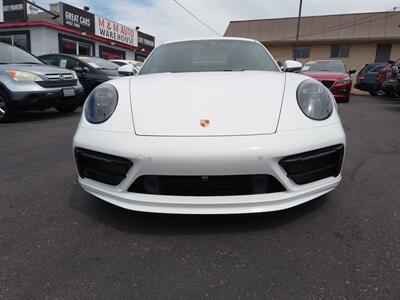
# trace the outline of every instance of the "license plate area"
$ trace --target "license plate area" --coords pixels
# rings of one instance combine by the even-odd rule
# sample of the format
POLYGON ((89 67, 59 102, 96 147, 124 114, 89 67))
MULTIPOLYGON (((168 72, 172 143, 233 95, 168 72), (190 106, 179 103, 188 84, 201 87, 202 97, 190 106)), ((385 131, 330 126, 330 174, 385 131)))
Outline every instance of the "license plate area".
POLYGON ((74 97, 76 94, 74 89, 73 88, 69 88, 67 89, 63 89, 63 96, 66 97, 74 97))

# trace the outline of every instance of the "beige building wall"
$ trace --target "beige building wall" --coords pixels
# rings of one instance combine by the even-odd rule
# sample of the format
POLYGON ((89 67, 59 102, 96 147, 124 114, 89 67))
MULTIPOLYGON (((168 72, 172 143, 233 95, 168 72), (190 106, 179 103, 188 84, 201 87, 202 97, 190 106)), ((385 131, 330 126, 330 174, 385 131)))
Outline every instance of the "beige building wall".
POLYGON ((392 43, 391 55, 390 59, 394 61, 400 58, 400 42, 396 42, 398 43, 392 43))

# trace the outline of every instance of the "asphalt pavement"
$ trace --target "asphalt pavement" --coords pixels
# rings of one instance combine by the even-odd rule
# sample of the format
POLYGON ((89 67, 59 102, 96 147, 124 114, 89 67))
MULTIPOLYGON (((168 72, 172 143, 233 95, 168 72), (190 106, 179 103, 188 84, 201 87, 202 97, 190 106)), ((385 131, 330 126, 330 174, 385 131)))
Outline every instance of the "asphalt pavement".
POLYGON ((72 153, 71 141, 80 116, 79 112, 69 115, 62 115, 54 111, 24 113, 18 123, 0 124, 0 299, 269 299, 399 299, 400 291, 400 101, 378 97, 352 96, 350 103, 338 105, 347 136, 348 144, 342 184, 332 193, 295 208, 279 212, 250 215, 216 216, 189 216, 150 214, 128 211, 106 203, 84 192, 78 184, 72 153))

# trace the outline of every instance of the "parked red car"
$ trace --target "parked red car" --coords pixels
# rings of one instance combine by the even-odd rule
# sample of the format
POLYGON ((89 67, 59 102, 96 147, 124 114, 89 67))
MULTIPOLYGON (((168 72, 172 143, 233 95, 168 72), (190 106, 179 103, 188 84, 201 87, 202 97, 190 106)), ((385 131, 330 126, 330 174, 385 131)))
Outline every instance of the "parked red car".
POLYGON ((388 64, 378 72, 377 81, 377 87, 382 90, 383 90, 383 83, 387 80, 388 76, 388 69, 390 68, 390 64, 388 64))
POLYGON ((302 74, 307 75, 314 78, 318 80, 330 90, 334 96, 337 102, 349 102, 352 85, 351 73, 352 75, 356 70, 347 71, 346 67, 341 60, 316 60, 305 63, 301 71, 302 74))

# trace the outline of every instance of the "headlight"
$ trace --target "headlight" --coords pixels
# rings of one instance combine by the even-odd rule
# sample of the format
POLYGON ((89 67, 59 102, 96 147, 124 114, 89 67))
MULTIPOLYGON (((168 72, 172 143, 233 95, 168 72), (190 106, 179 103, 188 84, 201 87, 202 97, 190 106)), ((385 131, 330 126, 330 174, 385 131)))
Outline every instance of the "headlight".
POLYGON ((118 99, 118 93, 116 89, 112 85, 108 84, 104 84, 94 89, 87 99, 85 103, 84 113, 87 121, 93 124, 97 124, 102 123, 109 119, 113 113, 117 105, 118 99))
POLYGON ((28 72, 21 71, 7 70, 6 72, 13 80, 18 81, 43 81, 43 79, 36 75, 32 73, 28 72))
POLYGON ((76 80, 78 79, 77 73, 74 71, 72 71, 73 79, 76 80))
POLYGON ((342 79, 337 81, 336 83, 341 84, 346 84, 350 82, 351 80, 352 79, 348 76, 343 78, 342 79))
POLYGON ((312 80, 304 80, 299 86, 297 90, 297 98, 298 104, 303 113, 308 117, 314 120, 324 120, 328 118, 331 114, 333 109, 333 102, 329 91, 321 84, 312 80))

